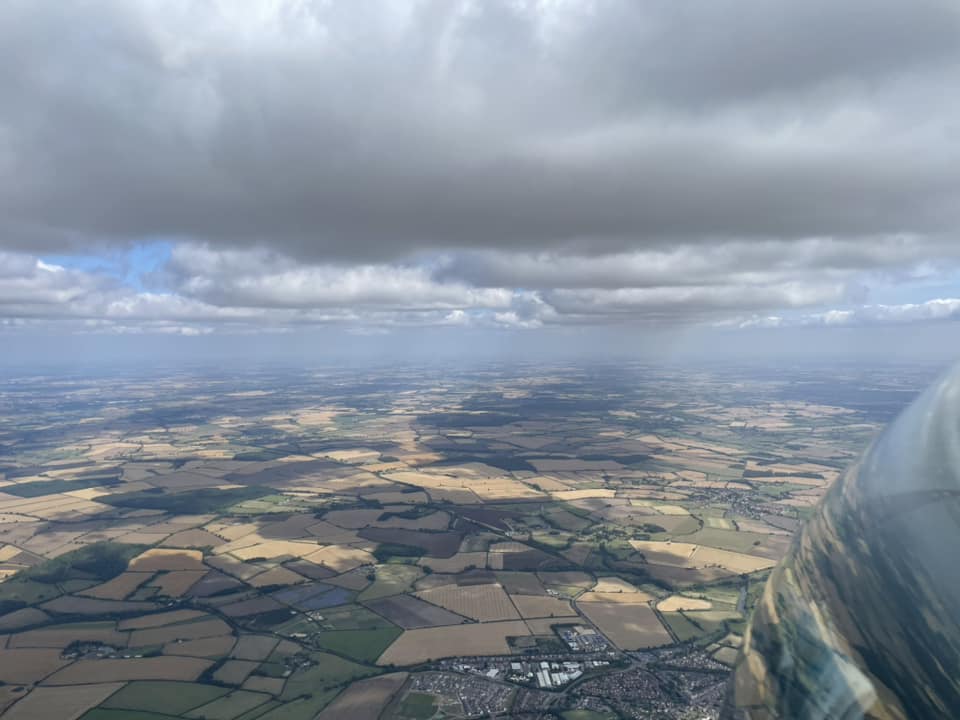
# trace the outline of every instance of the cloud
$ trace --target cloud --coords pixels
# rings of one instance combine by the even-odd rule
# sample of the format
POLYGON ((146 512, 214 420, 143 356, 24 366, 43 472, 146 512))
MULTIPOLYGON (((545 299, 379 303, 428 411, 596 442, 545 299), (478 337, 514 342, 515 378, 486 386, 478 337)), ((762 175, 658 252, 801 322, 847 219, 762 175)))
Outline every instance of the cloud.
POLYGON ((803 317, 800 322, 806 325, 846 326, 881 325, 894 325, 919 322, 960 319, 960 298, 936 298, 919 303, 909 303, 894 305, 877 304, 842 310, 836 309, 803 317))
POLYGON ((0 318, 8 329, 36 322, 90 332, 157 333, 276 332, 329 323, 369 334, 416 326, 526 330, 591 325, 787 327, 799 323, 828 327, 921 322, 954 315, 943 304, 960 265, 960 147, 956 142, 960 100, 944 89, 960 84, 960 7, 948 0, 850 0, 846 2, 551 0, 321 2, 317 0, 200 1, 94 0, 81 4, 14 0, 0 5, 0 318), (71 257, 98 258, 158 244, 171 248, 150 269, 115 271, 71 265, 71 257))
POLYGON ((335 3, 253 0, 244 4, 99 0, 76 7, 45 1, 4 3, 0 17, 0 214, 5 243, 34 251, 173 236, 224 246, 266 246, 301 260, 393 261, 423 249, 484 248, 600 252, 718 238, 848 237, 908 232, 923 236, 956 228, 960 165, 953 136, 958 102, 943 91, 958 79, 960 9, 945 0, 793 3, 743 2, 482 2, 335 3))

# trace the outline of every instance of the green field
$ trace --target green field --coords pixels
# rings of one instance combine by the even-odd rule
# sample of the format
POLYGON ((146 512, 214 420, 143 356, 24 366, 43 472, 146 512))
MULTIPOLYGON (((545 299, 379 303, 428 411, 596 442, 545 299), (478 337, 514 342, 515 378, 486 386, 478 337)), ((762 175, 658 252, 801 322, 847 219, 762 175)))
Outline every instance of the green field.
POLYGON ((422 570, 417 567, 406 565, 377 565, 375 569, 376 578, 373 584, 366 588, 357 598, 361 601, 367 601, 402 593, 411 589, 414 582, 421 576, 422 570))
POLYGON ((364 662, 374 662, 383 652, 402 632, 401 628, 393 627, 380 629, 366 630, 329 631, 315 636, 317 645, 333 652, 364 662))
POLYGON ((398 714, 402 717, 414 720, 426 720, 435 714, 437 707, 434 696, 423 693, 412 692, 405 697, 398 709, 398 714))
POLYGON ((313 653, 310 658, 318 664, 297 671, 289 677, 280 699, 285 700, 290 700, 322 690, 338 687, 361 678, 379 674, 384 671, 380 669, 362 665, 327 653, 313 653))
POLYGON ((168 720, 176 716, 136 710, 125 710, 94 708, 82 716, 79 720, 168 720))
POLYGON ((250 712, 261 707, 272 699, 270 695, 262 693, 239 690, 220 697, 187 713, 187 717, 194 718, 198 720, 232 720, 239 715, 250 712))
POLYGON ((169 714, 178 715, 210 702, 226 694, 229 689, 205 684, 168 681, 134 681, 120 689, 101 704, 100 708, 144 711, 162 708, 169 714))
POLYGON ((315 716, 339 694, 339 688, 310 693, 309 697, 305 697, 279 705, 261 715, 247 716, 243 718, 236 718, 236 720, 253 720, 254 716, 258 720, 314 720, 315 716))
POLYGON ((258 498, 274 493, 273 489, 261 487, 243 487, 223 490, 210 488, 173 493, 146 491, 123 493, 103 497, 100 501, 114 506, 138 509, 163 510, 167 512, 181 514, 217 512, 244 501, 258 498))

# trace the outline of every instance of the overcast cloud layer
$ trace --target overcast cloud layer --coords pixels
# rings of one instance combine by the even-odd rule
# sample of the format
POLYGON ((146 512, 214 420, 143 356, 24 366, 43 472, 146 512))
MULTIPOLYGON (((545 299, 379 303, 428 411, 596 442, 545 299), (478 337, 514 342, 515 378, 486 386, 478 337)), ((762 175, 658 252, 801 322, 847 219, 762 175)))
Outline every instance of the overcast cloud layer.
POLYGON ((504 328, 517 331, 590 326, 768 328, 897 325, 960 318, 960 95, 960 6, 951 0, 806 0, 501 1, 115 0, 8 0, 0 5, 0 327, 9 333, 43 326, 50 332, 176 333, 261 332, 332 324, 362 333, 416 326, 504 328))

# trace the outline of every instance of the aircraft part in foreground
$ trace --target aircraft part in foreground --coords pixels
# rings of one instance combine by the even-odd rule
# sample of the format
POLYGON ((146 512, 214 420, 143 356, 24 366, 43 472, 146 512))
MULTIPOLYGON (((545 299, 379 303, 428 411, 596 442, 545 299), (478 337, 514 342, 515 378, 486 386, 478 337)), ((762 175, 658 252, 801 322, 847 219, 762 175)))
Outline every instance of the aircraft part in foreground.
POLYGON ((863 718, 887 720, 960 717, 960 509, 960 367, 931 387, 886 430, 868 452, 837 482, 795 541, 789 554, 775 570, 756 609, 733 677, 724 717, 737 719, 856 720, 863 718))

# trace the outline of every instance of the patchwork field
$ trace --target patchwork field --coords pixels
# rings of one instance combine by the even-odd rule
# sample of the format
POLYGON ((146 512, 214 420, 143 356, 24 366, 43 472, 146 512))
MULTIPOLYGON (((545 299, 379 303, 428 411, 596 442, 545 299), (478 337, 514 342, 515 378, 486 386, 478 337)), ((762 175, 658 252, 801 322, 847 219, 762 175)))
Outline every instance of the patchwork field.
MULTIPOLYGON (((573 367, 377 373, 339 368, 313 373, 271 370, 235 376, 152 373, 121 378, 0 378, 0 720, 334 720, 462 719, 488 712, 504 717, 538 713, 558 717, 615 716, 614 710, 587 710, 610 697, 585 691, 620 672, 661 673, 650 659, 675 650, 671 666, 710 667, 717 682, 734 659, 746 618, 767 576, 816 502, 880 424, 879 411, 839 385, 823 397, 796 397, 823 382, 819 374, 759 382, 732 369, 695 373, 651 368, 587 369, 573 367), (566 687, 564 662, 584 673, 569 694, 536 692, 566 687), (540 658, 557 663, 558 687, 542 687, 540 658)), ((903 377, 871 376, 860 385, 903 396, 903 377)))

